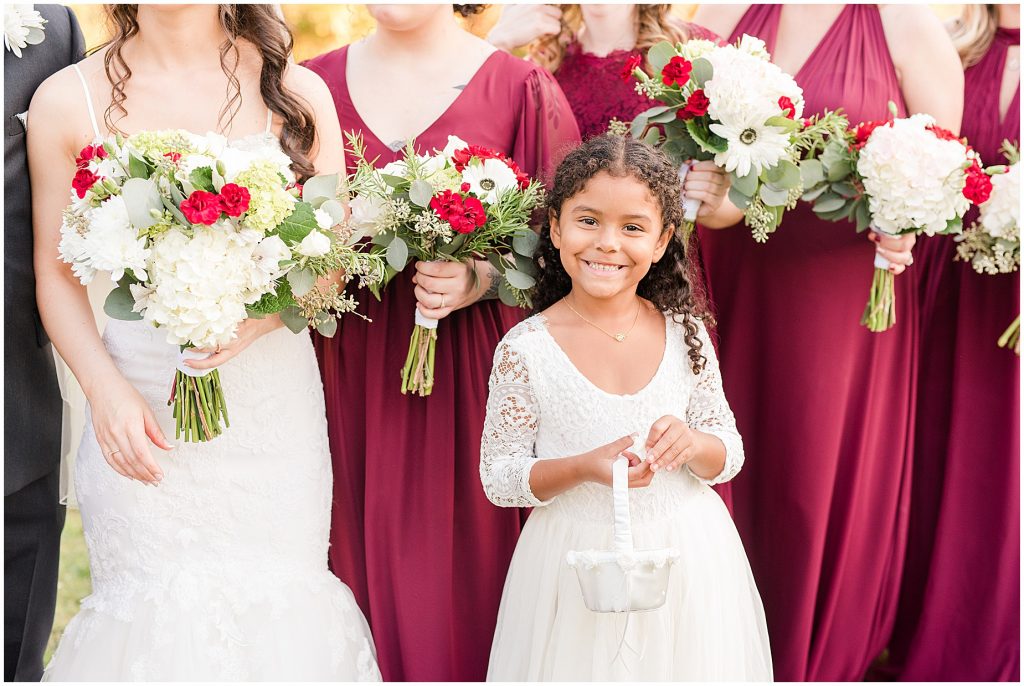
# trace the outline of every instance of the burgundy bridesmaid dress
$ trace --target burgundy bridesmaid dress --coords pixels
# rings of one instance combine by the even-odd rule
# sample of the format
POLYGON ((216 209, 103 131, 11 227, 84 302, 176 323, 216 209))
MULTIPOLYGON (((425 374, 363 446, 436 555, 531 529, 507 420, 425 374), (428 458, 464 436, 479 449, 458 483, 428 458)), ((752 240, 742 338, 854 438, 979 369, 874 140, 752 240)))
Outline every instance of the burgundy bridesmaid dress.
MULTIPOLYGON (((896 278, 898 323, 889 331, 874 334, 859 324, 872 281, 874 245, 850 223, 820 221, 806 203, 799 204, 765 245, 757 244, 743 225, 724 230, 700 230, 700 245, 718 324, 722 378, 748 454, 743 473, 731 484, 733 511, 765 608, 777 680, 858 681, 885 645, 891 629, 904 547, 911 457, 918 322, 916 292, 919 271, 913 268, 896 278)), ((887 101, 895 102, 902 116, 905 108, 878 11, 874 5, 847 5, 795 76, 804 91, 807 113, 842 107, 852 121, 887 118, 887 101)), ((781 5, 751 5, 729 40, 746 33, 760 37, 774 52, 781 5)))
MULTIPOLYGON (((441 321, 436 352, 436 380, 432 395, 426 398, 400 394, 400 379, 414 322, 415 299, 409 267, 389 284, 378 303, 368 291, 359 291, 359 311, 373 322, 345 316, 334 338, 315 340, 325 388, 334 474, 334 495, 329 559, 332 570, 351 587, 372 628, 382 674, 389 681, 479 681, 485 677, 494 626, 507 569, 520 529, 521 511, 494 507, 485 497, 479 478, 480 443, 493 353, 502 335, 523 317, 523 312, 489 300, 458 311, 441 321)), ((550 171, 556 156, 580 138, 572 113, 556 82, 544 70, 497 50, 470 80, 450 107, 416 139, 419 153, 444 148, 449 134, 509 154, 528 174, 537 175, 550 171)), ((346 77, 347 47, 307 62, 330 86, 343 131, 361 131, 370 158, 380 166, 400 158, 362 121, 349 95, 346 77)))
MULTIPOLYGON (((954 262, 955 243, 950 235, 925 239, 916 251, 918 266, 923 274, 920 361, 914 467, 907 555, 897 621, 883 675, 910 681, 1020 681, 1020 511, 1019 358, 1010 350, 997 348, 995 342, 1019 311, 1019 274, 982 275, 965 262, 954 262)), ((987 166, 1006 162, 999 149, 1003 139, 1020 139, 1019 86, 1006 114, 1000 117, 999 99, 1008 46, 1019 44, 1019 29, 999 29, 991 47, 981 61, 965 71, 965 104, 962 131, 987 166)), ((972 212, 964 223, 968 226, 977 214, 972 212)))

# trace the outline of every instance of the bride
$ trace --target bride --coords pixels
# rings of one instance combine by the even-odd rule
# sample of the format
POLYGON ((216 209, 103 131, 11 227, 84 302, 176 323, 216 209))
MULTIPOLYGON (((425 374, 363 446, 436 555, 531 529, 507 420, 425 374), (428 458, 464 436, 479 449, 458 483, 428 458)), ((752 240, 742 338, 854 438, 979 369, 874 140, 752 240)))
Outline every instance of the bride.
POLYGON ((91 420, 76 461, 76 486, 89 551, 93 590, 67 628, 44 678, 51 680, 380 680, 368 627, 348 588, 326 569, 332 475, 322 387, 309 334, 292 335, 276 317, 244 322, 233 341, 196 366, 220 366, 232 427, 209 443, 172 445, 173 420, 166 401, 178 350, 146 322, 111 321, 100 339, 85 290, 57 255, 62 209, 67 205, 77 152, 99 137, 168 128, 221 132, 237 147, 274 146, 290 156, 297 177, 344 171, 343 146, 331 95, 319 76, 288 62, 292 38, 272 5, 107 5, 113 37, 99 52, 48 79, 35 94, 29 113, 28 143, 33 201, 38 305, 46 330, 86 392, 91 420))

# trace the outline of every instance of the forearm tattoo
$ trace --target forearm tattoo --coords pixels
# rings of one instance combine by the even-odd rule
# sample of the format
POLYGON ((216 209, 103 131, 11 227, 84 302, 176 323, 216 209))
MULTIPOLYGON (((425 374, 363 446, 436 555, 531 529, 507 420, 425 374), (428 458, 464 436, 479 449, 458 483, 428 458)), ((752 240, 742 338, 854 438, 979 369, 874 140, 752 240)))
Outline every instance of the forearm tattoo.
POLYGON ((488 264, 487 273, 490 279, 490 284, 487 290, 481 295, 480 300, 490 300, 498 298, 498 292, 502 279, 504 278, 496 267, 492 264, 488 264))

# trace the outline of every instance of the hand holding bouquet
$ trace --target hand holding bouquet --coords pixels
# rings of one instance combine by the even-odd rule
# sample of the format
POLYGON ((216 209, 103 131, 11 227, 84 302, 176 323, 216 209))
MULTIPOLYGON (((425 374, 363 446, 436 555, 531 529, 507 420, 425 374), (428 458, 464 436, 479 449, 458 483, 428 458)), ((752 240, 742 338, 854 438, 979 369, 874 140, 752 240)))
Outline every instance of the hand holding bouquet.
MULTIPOLYGON (((988 178, 981 168, 976 154, 951 133, 936 126, 933 118, 925 114, 915 114, 908 118, 863 123, 828 142, 817 159, 805 161, 803 171, 807 189, 803 195, 820 217, 833 221, 853 220, 860 232, 870 227, 877 232, 890 235, 959 233, 962 228, 962 218, 972 203, 987 197, 988 178)), ((895 324, 894 276, 887 259, 876 253, 874 277, 868 303, 860 322, 873 332, 885 331, 895 324)))
MULTIPOLYGON (((1011 273, 1018 270, 1020 265, 1020 228, 1019 223, 1020 203, 1019 150, 1008 141, 1004 141, 1003 150, 1010 164, 985 169, 991 176, 991 195, 980 203, 978 220, 958 238, 956 259, 970 262, 975 271, 981 274, 1011 273)), ((1020 352, 1019 334, 1020 314, 997 341, 1000 347, 1011 347, 1019 356, 1020 352)))
MULTIPOLYGON (((773 64, 762 40, 744 34, 736 45, 719 46, 709 40, 693 40, 675 45, 664 41, 653 46, 646 57, 656 75, 652 78, 640 68, 639 59, 627 66, 638 82, 637 91, 662 103, 636 116, 631 126, 631 135, 663 149, 680 167, 681 183, 693 160, 712 160, 731 175, 730 199, 741 209, 756 241, 763 242, 778 227, 785 209, 794 207, 802 191, 800 161, 805 154, 823 147, 829 135, 846 130, 846 119, 835 112, 804 120, 802 91, 793 78, 773 64)), ((692 230, 700 203, 684 199, 684 217, 692 230)))
MULTIPOLYGON (((412 141, 406 148, 402 159, 378 169, 366 157, 361 137, 349 134, 349 145, 357 167, 349 180, 352 214, 349 224, 358 235, 371 237, 372 253, 387 258, 384 281, 373 289, 375 294, 411 262, 442 260, 458 262, 487 258, 501 276, 497 295, 507 305, 530 306, 529 290, 535 285, 536 268, 532 258, 539 239, 529 225, 532 211, 543 203, 543 190, 539 182, 532 180, 503 154, 450 137, 444 150, 428 155, 417 155, 412 141)), ((417 310, 408 356, 402 372, 402 393, 431 394, 434 380, 434 356, 438 321, 425 317, 417 310)))
POLYGON ((325 335, 333 335, 340 314, 355 310, 355 299, 339 293, 336 286, 316 287, 317 278, 336 271, 370 282, 383 276, 380 260, 352 249, 348 237, 334 229, 345 213, 337 198, 338 176, 316 177, 297 187, 287 155, 274 147, 247 151, 229 146, 222 136, 173 131, 142 132, 85 146, 78 158, 70 205, 64 210, 59 253, 84 285, 99 271, 107 271, 118 285, 105 302, 105 312, 115 319, 144 320, 166 332, 167 341, 182 349, 168 404, 173 405, 177 434, 192 442, 209 440, 220 434, 229 421, 218 370, 199 371, 183 363, 188 358, 202 357, 188 348, 215 348, 231 341, 243 319, 278 314, 293 332, 312 325, 325 335))

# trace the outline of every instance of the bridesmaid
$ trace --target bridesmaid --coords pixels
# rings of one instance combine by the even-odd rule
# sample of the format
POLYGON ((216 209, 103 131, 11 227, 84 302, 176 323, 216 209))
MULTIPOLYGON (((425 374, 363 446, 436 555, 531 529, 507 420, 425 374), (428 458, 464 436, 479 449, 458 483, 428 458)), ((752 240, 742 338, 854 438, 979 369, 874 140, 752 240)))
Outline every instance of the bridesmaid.
MULTIPOLYGON (((373 321, 343 321, 335 338, 318 340, 317 347, 324 379, 335 480, 330 556, 331 567, 353 590, 374 631, 382 673, 388 681, 483 681, 503 583, 519 532, 523 512, 492 507, 480 487, 478 468, 489 372, 496 344, 524 314, 493 299, 498 285, 488 262, 472 263, 420 263, 396 277, 378 300, 361 298, 360 311, 373 321), (424 315, 443 320, 436 352, 436 383, 428 398, 400 394, 400 377, 417 306, 424 315)), ((307 65, 322 76, 332 91, 343 131, 362 132, 369 158, 382 165, 397 159, 404 142, 415 137, 420 152, 444 148, 450 135, 509 154, 528 174, 541 176, 551 169, 554 156, 580 139, 570 108, 556 82, 544 70, 499 50, 459 28, 450 5, 369 5, 378 29, 364 40, 313 59, 307 65), (381 98, 382 83, 392 95, 381 98)), ((482 6, 461 5, 460 12, 482 6)))
MULTIPOLYGON (((954 262, 955 243, 950 235, 925 240, 917 253, 923 273, 922 326, 914 466, 907 559, 888 664, 879 670, 902 680, 1020 681, 1019 581, 1020 504, 1019 357, 993 343, 1019 310, 1019 274, 979 275, 966 262, 954 262)), ((1019 5, 966 5, 952 32, 965 69, 965 104, 961 131, 988 166, 1006 161, 999 151, 1003 139, 1020 140, 1019 5)), ((968 226, 977 215, 973 211, 964 221, 968 226)))
MULTIPOLYGON (((884 646, 892 626, 904 548, 911 458, 918 334, 916 275, 913 269, 896 279, 900 312, 895 329, 875 334, 858 324, 869 292, 874 246, 851 225, 821 221, 804 203, 791 212, 765 246, 756 244, 745 229, 701 231, 700 242, 721 337, 720 356, 723 376, 749 456, 746 478, 732 484, 734 515, 763 598, 772 644, 776 678, 783 681, 858 681, 884 646)), ((803 86, 808 112, 842 107, 852 121, 887 118, 887 101, 895 102, 900 113, 928 111, 946 128, 959 130, 963 75, 943 26, 926 6, 851 5, 702 5, 694 20, 733 40, 745 32, 764 39, 776 62, 803 86)), ((878 247, 900 273, 911 260, 912 238, 882 239, 878 247)))

